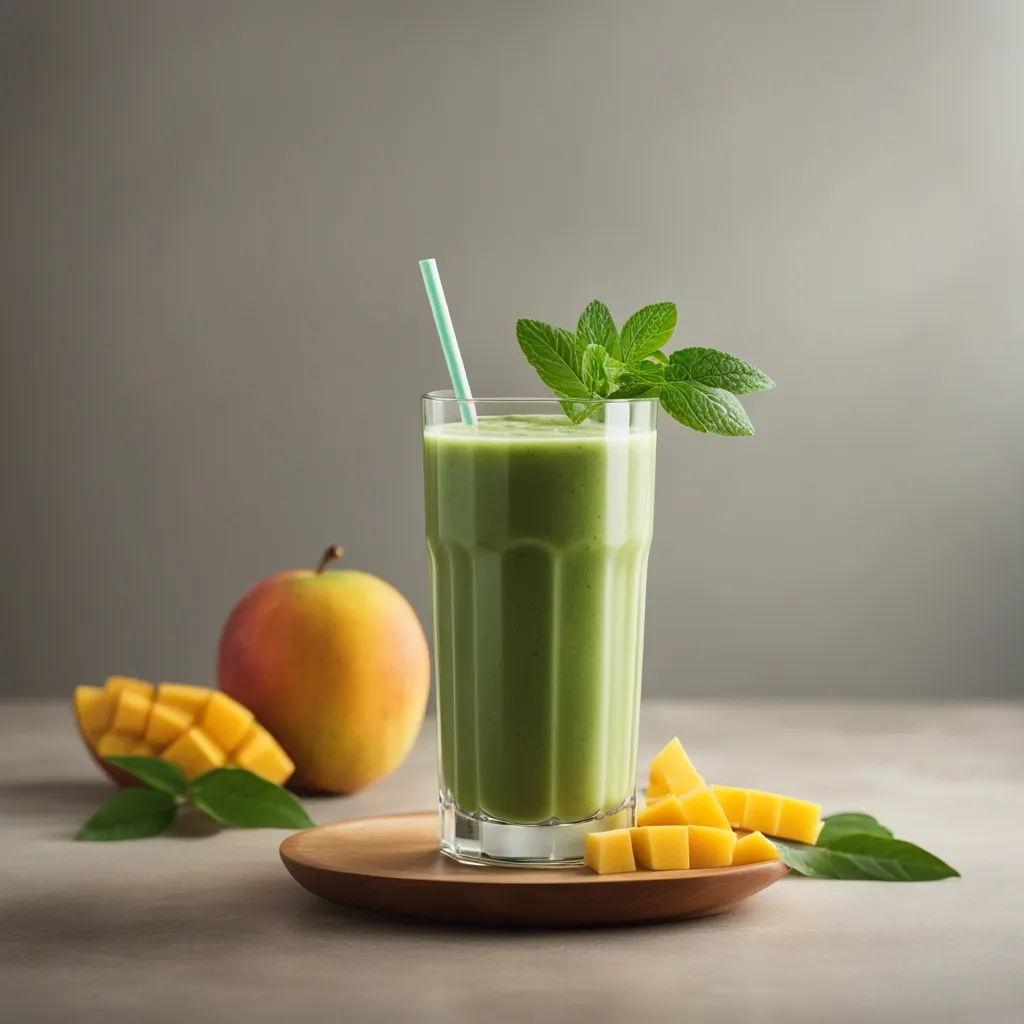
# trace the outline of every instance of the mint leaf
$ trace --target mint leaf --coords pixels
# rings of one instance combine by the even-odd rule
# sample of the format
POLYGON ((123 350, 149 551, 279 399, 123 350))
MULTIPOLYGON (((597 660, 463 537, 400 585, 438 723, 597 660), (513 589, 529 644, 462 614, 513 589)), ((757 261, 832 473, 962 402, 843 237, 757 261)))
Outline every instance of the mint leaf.
POLYGON ((937 857, 909 842, 881 836, 860 834, 839 838, 828 848, 791 843, 773 839, 783 861, 793 870, 808 877, 852 880, 909 881, 928 881, 960 876, 957 871, 937 857))
POLYGON ((315 824, 295 797, 280 787, 246 770, 237 768, 217 768, 197 778, 192 785, 191 800, 196 807, 217 821, 235 826, 257 828, 263 827, 301 829, 311 827, 315 824))
POLYGON ((815 846, 821 847, 832 847, 836 841, 849 835, 873 835, 888 838, 893 838, 893 832, 882 825, 872 816, 860 813, 843 813, 829 816, 824 819, 824 826, 815 846))
POLYGON ((81 841, 116 841, 147 837, 162 833, 173 823, 177 808, 175 798, 171 794, 154 789, 128 788, 115 794, 76 832, 75 839, 81 841))
POLYGON ((580 400, 590 398, 591 393, 582 380, 581 355, 574 336, 567 331, 542 322, 521 318, 516 325, 517 339, 528 361, 537 371, 543 381, 560 398, 580 400))
POLYGON ((625 369, 618 378, 616 387, 611 397, 618 399, 626 399, 657 396, 664 381, 664 366, 650 362, 642 362, 625 369))
POLYGON ((151 757, 123 755, 106 757, 108 762, 121 768, 153 789, 178 797, 185 797, 188 790, 188 783, 184 772, 176 765, 158 758, 151 757))
POLYGON ((616 359, 621 359, 622 355, 618 332, 613 319, 606 305, 594 299, 581 315, 578 322, 576 336, 577 344, 581 346, 596 344, 604 348, 609 355, 616 359))
POLYGON ((583 354, 582 363, 582 379, 590 394, 603 397, 607 396, 609 383, 606 368, 606 364, 609 358, 607 350, 601 345, 596 343, 589 343, 583 354))
POLYGON ((674 303, 664 302, 647 306, 633 314, 623 326, 621 337, 622 359, 630 364, 639 362, 662 348, 671 337, 675 329, 677 320, 677 310, 674 303))
POLYGON ((670 379, 673 368, 671 364, 666 368, 666 378, 659 391, 662 407, 676 420, 700 432, 709 432, 727 436, 744 436, 754 434, 754 429, 740 402, 729 392, 698 383, 670 379))
POLYGON ((775 382, 757 368, 727 353, 705 347, 690 347, 673 352, 669 358, 673 373, 673 379, 691 381, 727 391, 735 395, 746 394, 772 388, 775 382))

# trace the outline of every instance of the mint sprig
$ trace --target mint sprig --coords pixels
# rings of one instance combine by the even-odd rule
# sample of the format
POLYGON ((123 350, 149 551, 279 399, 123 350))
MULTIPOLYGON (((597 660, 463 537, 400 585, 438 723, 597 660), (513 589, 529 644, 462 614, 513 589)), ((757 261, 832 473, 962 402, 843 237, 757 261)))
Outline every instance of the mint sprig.
POLYGON ((874 817, 861 813, 844 813, 827 817, 817 843, 813 846, 790 841, 773 839, 783 861, 792 870, 807 877, 849 880, 871 880, 904 882, 929 881, 961 876, 950 865, 915 844, 894 837, 892 831, 879 823, 874 817))
POLYGON ((619 334, 608 308, 596 299, 581 313, 575 333, 539 321, 521 318, 516 325, 517 339, 528 361, 560 400, 570 421, 578 424, 595 413, 601 400, 658 397, 668 415, 694 430, 729 436, 753 435, 754 429, 737 396, 771 388, 775 383, 759 369, 730 354, 706 347, 683 348, 667 355, 662 350, 674 333, 677 321, 677 305, 666 301, 646 306, 629 317, 619 334))
POLYGON ((115 841, 140 838, 161 834, 173 824, 179 807, 188 802, 218 822, 241 827, 304 829, 315 825, 298 800, 284 789, 247 770, 239 768, 217 768, 198 777, 190 784, 179 767, 157 758, 129 756, 111 756, 106 760, 131 774, 148 788, 128 788, 113 795, 74 835, 78 841, 115 841))

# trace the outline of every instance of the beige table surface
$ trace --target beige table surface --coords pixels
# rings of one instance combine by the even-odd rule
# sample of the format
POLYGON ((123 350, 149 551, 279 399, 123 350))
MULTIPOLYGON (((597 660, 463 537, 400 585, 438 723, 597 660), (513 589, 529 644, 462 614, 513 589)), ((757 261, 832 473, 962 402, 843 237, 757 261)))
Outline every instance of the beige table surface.
MULTIPOLYGON (((786 879, 726 915, 701 921, 587 932, 496 931, 415 924, 330 907, 300 889, 283 870, 277 851, 283 832, 211 831, 193 820, 166 837, 114 844, 73 843, 70 834, 112 791, 82 750, 64 706, 0 704, 0 1021, 140 1021, 453 1022, 553 1021, 1024 1022, 1024 705, 660 704, 645 705, 641 733, 641 761, 677 732, 707 778, 813 797, 831 811, 863 808, 958 867, 963 879, 914 885, 786 879)), ((393 777, 354 797, 308 801, 317 821, 430 808, 435 795, 433 724, 429 723, 412 757, 393 777)))

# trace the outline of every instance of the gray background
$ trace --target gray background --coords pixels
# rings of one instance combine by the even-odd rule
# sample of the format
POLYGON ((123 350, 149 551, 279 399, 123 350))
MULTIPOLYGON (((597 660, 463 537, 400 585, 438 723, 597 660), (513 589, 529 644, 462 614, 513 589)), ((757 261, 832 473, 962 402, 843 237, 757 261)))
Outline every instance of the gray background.
POLYGON ((620 320, 642 303, 673 298, 681 307, 679 341, 722 346, 764 367, 780 387, 746 401, 759 433, 749 440, 707 437, 664 423, 648 618, 646 692, 667 695, 1022 695, 1024 410, 1018 385, 1024 368, 1024 3, 471 3, 33 2, 0 7, 0 393, 3 542, 0 693, 53 696, 114 671, 210 683, 219 624, 244 588, 275 569, 312 564, 329 541, 346 545, 349 563, 389 578, 427 615, 417 394, 446 380, 415 261, 436 256, 477 393, 538 392, 513 338, 514 319, 526 315, 570 325, 590 298, 602 297, 620 320))

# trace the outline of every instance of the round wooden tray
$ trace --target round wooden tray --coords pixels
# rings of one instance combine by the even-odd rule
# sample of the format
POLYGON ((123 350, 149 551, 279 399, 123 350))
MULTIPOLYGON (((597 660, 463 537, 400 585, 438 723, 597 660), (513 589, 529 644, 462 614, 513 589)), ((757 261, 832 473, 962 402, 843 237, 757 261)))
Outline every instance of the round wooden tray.
POLYGON ((290 874, 308 891, 327 900, 364 909, 405 916, 488 925, 566 927, 608 925, 691 918, 721 913, 783 877, 787 871, 781 860, 728 868, 598 875, 582 867, 547 869, 507 868, 461 865, 439 854, 438 823, 436 812, 347 820, 295 833, 283 842, 279 853, 290 874))

